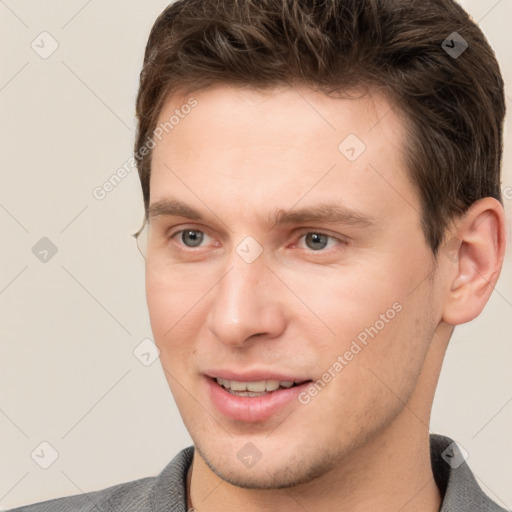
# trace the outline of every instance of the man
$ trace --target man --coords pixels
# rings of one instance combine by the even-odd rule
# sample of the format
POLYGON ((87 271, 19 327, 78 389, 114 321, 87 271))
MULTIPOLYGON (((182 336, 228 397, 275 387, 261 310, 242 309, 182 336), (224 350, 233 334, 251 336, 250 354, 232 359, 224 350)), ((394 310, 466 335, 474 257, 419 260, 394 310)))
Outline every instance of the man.
POLYGON ((504 511, 482 492, 464 459, 464 453, 451 439, 429 433, 430 412, 443 357, 454 326, 473 320, 483 310, 498 278, 505 253, 505 219, 499 190, 504 106, 503 83, 495 57, 480 30, 457 3, 447 0, 329 0, 324 2, 269 0, 181 0, 169 6, 156 21, 148 41, 137 102, 139 129, 135 147, 146 212, 144 228, 137 237, 146 261, 146 290, 152 328, 165 375, 194 444, 178 454, 159 475, 89 493, 16 509, 30 511, 235 511, 374 510, 387 511, 504 511))

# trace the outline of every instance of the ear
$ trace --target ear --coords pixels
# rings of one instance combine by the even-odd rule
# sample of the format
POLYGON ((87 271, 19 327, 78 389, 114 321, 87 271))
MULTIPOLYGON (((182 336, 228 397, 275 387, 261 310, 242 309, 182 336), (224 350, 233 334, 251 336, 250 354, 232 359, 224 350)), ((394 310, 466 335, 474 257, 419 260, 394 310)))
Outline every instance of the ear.
POLYGON ((440 249, 444 254, 445 278, 443 319, 447 324, 457 325, 470 321, 480 314, 488 300, 495 286, 502 268, 505 253, 506 241, 505 217, 503 207, 500 202, 493 198, 487 197, 474 202, 465 214, 455 222, 454 227, 448 232, 444 246, 440 249))

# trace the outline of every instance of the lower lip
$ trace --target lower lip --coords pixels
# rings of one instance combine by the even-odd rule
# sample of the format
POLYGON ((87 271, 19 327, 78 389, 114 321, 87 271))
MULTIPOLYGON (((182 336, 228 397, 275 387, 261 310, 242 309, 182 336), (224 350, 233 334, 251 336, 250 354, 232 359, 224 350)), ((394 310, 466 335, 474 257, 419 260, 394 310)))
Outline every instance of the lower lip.
POLYGON ((217 383, 215 379, 207 377, 207 384, 210 398, 220 412, 231 419, 246 422, 262 422, 268 419, 292 403, 298 403, 297 396, 308 387, 311 381, 289 388, 281 388, 275 391, 269 392, 265 395, 253 397, 233 395, 223 387, 217 383))

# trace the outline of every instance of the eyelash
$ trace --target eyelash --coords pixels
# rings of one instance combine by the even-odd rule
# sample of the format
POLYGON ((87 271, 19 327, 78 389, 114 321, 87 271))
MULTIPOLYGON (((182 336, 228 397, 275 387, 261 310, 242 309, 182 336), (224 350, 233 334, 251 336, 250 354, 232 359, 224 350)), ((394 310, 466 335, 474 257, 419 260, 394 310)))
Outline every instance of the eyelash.
MULTIPOLYGON (((313 230, 309 230, 301 233, 299 239, 299 240, 309 234, 314 234, 326 236, 329 240, 336 240, 341 245, 347 245, 347 241, 324 232, 320 231, 313 230)), ((181 235, 183 233, 187 231, 194 231, 202 233, 207 236, 211 236, 204 231, 199 229, 190 228, 186 228, 177 231, 170 235, 169 239, 174 239, 177 235, 181 235)), ((334 247, 316 250, 308 249, 302 249, 311 254, 315 254, 328 253, 334 247)), ((186 251, 194 251, 202 248, 205 246, 191 247, 186 246, 180 244, 180 248, 186 251)))

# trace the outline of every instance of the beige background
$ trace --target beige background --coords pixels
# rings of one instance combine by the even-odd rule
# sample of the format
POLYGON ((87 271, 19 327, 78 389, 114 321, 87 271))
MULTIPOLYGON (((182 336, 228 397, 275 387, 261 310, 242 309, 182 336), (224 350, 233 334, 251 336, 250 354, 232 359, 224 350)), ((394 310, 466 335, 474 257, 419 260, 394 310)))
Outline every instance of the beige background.
MULTIPOLYGON (((139 227, 143 212, 138 176, 134 170, 101 201, 92 195, 131 155, 134 136, 134 102, 144 46, 152 23, 167 1, 80 0, 26 1, 0 0, 0 77, 1 152, 0 225, 1 232, 0 299, 0 509, 93 490, 158 473, 180 449, 191 443, 174 403, 158 360, 147 367, 132 353, 140 343, 151 335, 144 295, 143 262, 130 235, 139 227), (42 263, 31 250, 42 237, 48 237, 59 251, 42 263), (51 462, 52 449, 40 442, 48 442, 59 456, 46 470, 39 465, 51 462), (48 57, 53 44, 59 47, 48 57)), ((512 251, 509 247, 505 269, 485 311, 477 320, 456 329, 447 357, 434 406, 431 430, 454 437, 469 453, 469 463, 486 492, 503 505, 512 508, 512 319, 512 251)), ((507 84, 508 110, 512 109, 511 21, 512 0, 475 0, 462 2, 481 26, 497 52, 507 84)), ((511 164, 512 145, 509 115, 508 121, 503 189, 507 188, 508 235, 511 240, 512 181, 511 164)))

